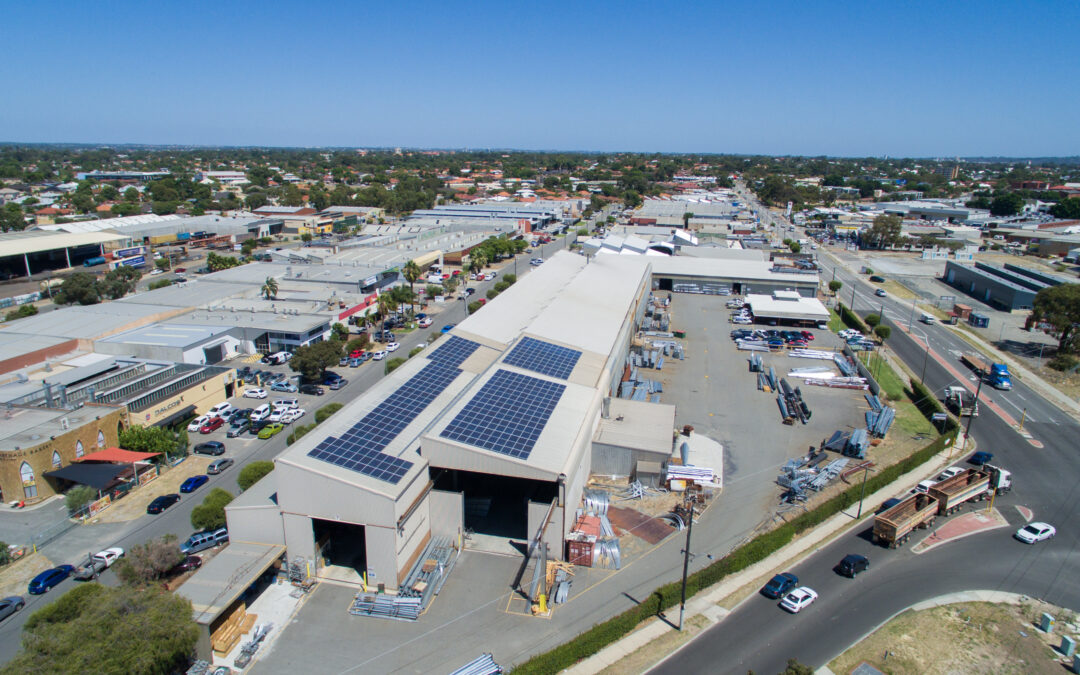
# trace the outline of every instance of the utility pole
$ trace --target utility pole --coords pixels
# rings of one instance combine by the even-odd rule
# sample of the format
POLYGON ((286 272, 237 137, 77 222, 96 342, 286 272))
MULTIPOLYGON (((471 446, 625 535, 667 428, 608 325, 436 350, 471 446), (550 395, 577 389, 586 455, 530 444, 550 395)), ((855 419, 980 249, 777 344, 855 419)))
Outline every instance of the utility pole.
POLYGON ((694 513, 695 496, 689 499, 688 512, 687 533, 684 554, 684 559, 682 579, 680 611, 678 626, 678 630, 682 632, 685 609, 687 576, 690 557, 691 536, 694 513))
POLYGON ((855 297, 855 286, 853 282, 852 289, 852 298, 851 305, 849 309, 853 312, 854 312, 855 297))
POLYGON ((924 360, 920 377, 920 384, 925 384, 924 380, 925 376, 925 372, 927 364, 928 358, 929 346, 928 337, 924 338, 926 347, 924 353, 924 360))
MULTIPOLYGON (((964 439, 961 447, 960 454, 963 455, 966 450, 967 441, 970 434, 970 430, 975 417, 974 413, 977 406, 982 384, 982 378, 980 374, 978 384, 974 400, 972 406, 971 414, 969 414, 969 418, 965 433, 964 439)), ((951 457, 951 451, 950 453, 950 459, 951 457)))
POLYGON ((916 301, 917 300, 913 299, 912 304, 912 309, 911 313, 909 317, 908 330, 910 332, 912 328, 913 323, 913 319, 916 308, 916 301))
POLYGON ((866 483, 868 475, 869 467, 869 463, 864 468, 864 477, 862 483, 858 513, 856 517, 856 520, 860 519, 863 506, 863 500, 865 495, 865 491, 866 483))

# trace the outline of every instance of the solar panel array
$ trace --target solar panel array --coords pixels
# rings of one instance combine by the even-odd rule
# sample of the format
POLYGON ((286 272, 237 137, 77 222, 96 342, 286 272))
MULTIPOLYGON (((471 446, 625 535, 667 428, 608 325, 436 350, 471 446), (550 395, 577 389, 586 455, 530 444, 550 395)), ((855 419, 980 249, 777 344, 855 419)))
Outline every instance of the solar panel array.
POLYGON ((529 337, 524 337, 511 351, 504 360, 506 364, 519 367, 545 375, 562 379, 567 379, 581 356, 581 352, 545 342, 529 337))
POLYGON ((441 433, 442 437, 521 459, 527 459, 565 389, 564 385, 509 371, 499 369, 441 433))
POLYGON ((448 340, 439 345, 433 352, 426 356, 430 361, 450 366, 457 367, 473 353, 480 346, 478 343, 456 336, 450 336, 448 340))
POLYGON ((412 462, 384 454, 382 450, 438 396, 462 372, 454 366, 441 363, 430 363, 339 437, 328 437, 307 454, 311 457, 394 484, 400 481, 412 466, 412 462))

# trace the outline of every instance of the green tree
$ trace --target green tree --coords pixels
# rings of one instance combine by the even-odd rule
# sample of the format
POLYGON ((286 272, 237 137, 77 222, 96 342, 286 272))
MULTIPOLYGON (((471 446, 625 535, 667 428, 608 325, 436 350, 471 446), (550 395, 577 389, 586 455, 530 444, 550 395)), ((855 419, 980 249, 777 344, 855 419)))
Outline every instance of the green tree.
POLYGON ((201 504, 197 505, 191 512, 190 519, 192 526, 203 531, 211 531, 225 526, 226 518, 224 509, 234 498, 232 494, 221 488, 214 488, 206 497, 201 504))
POLYGON ((331 333, 332 335, 331 339, 346 342, 349 337, 349 331, 347 326, 340 322, 335 322, 331 327, 331 333))
POLYGON ((891 327, 884 325, 879 325, 874 328, 874 332, 883 343, 888 340, 891 335, 891 327))
POLYGON ((184 671, 198 642, 199 629, 194 620, 191 601, 160 588, 107 587, 97 583, 89 582, 76 587, 32 614, 24 625, 22 640, 23 650, 0 670, 3 675, 33 673, 88 673, 146 675, 184 671))
POLYGON ((65 492, 65 503, 70 514, 77 512, 89 503, 97 498, 97 491, 92 487, 85 485, 78 485, 65 492))
POLYGON ((1080 284, 1071 283, 1048 287, 1037 292, 1033 302, 1033 309, 1025 323, 1029 329, 1042 324, 1046 326, 1046 332, 1058 339, 1058 352, 1063 353, 1073 353, 1076 349, 1076 328, 1080 323, 1080 284))
POLYGON ((789 658, 785 670, 779 675, 813 675, 814 669, 801 663, 796 658, 789 658))
POLYGON ((833 280, 829 282, 828 286, 834 297, 843 286, 843 282, 839 280, 833 280))
POLYGON ((169 279, 160 279, 155 281, 151 281, 148 285, 148 290, 155 290, 173 285, 173 280, 169 279))
POLYGON ((900 239, 902 228, 902 219, 899 215, 883 214, 876 217, 873 221, 871 226, 867 232, 867 240, 879 248, 894 244, 900 239))
POLYGON ((110 213, 122 217, 137 215, 140 210, 137 204, 126 202, 115 204, 110 207, 110 213))
POLYGON ((288 362, 291 369, 301 374, 306 381, 321 381, 327 368, 338 363, 342 355, 342 343, 335 340, 328 340, 309 345, 296 348, 293 356, 288 362))
POLYGON ((687 229, 688 227, 689 220, 695 217, 695 214, 692 212, 684 212, 682 216, 683 221, 684 225, 684 229, 687 229))
POLYGON ((121 298, 134 291, 142 274, 139 270, 133 267, 122 265, 106 273, 98 285, 99 290, 102 295, 114 300, 121 298))
POLYGON ((0 211, 0 228, 4 231, 19 231, 24 229, 26 225, 26 220, 22 209, 20 205, 15 203, 7 203, 0 211))
POLYGON ((300 239, 301 237, 301 241, 307 243, 307 242, 311 242, 313 239, 313 235, 309 233, 302 233, 300 239))
POLYGON ((272 277, 266 277, 265 281, 261 288, 261 292, 265 299, 270 300, 275 299, 279 288, 277 280, 272 277))
POLYGON ((864 318, 864 322, 870 327, 873 328, 877 326, 881 323, 881 317, 876 314, 869 314, 864 318))
POLYGON ((451 276, 443 282, 448 292, 448 295, 453 295, 454 292, 459 284, 458 276, 451 276))
POLYGON ((792 241, 788 246, 792 253, 797 254, 801 252, 801 244, 797 241, 792 241))
POLYGON ((260 480, 266 475, 275 469, 275 464, 271 461, 254 461, 243 468, 238 475, 237 482, 241 490, 245 491, 260 480))
POLYGON ((241 263, 240 259, 230 256, 225 256, 210 252, 207 256, 207 267, 211 272, 215 272, 239 266, 241 263))
POLYGON ((180 549, 176 535, 168 534, 134 546, 127 551, 125 557, 113 565, 121 582, 130 586, 141 586, 155 583, 177 564, 185 558, 180 549))
POLYGON ((180 431, 172 431, 159 427, 144 427, 136 425, 130 425, 121 430, 118 441, 120 447, 131 451, 159 453, 169 456, 174 456, 186 454, 188 443, 186 432, 180 431))
POLYGON ((994 197, 990 206, 990 214, 996 216, 1011 216, 1019 214, 1023 207, 1023 198, 1014 193, 1006 193, 994 197))
POLYGON ((404 277, 409 284, 410 291, 414 292, 412 297, 416 297, 414 286, 415 282, 419 280, 423 273, 418 264, 414 260, 410 260, 403 266, 402 273, 404 277))
POLYGON ((89 272, 80 271, 72 274, 64 280, 59 292, 54 295, 53 302, 57 304, 70 304, 91 305, 100 302, 101 293, 95 276, 89 272))
POLYGON ((366 349, 370 342, 370 338, 368 334, 364 333, 348 341, 344 348, 345 353, 351 353, 366 349))
POLYGON ((125 201, 132 203, 138 203, 140 199, 140 193, 137 189, 133 187, 129 187, 124 191, 123 195, 125 201))
POLYGON ((254 251, 258 245, 257 241, 253 239, 248 239, 242 243, 241 247, 241 251, 244 256, 251 256, 254 251))
POLYGON ((1063 200, 1057 204, 1053 205, 1050 209, 1050 214, 1058 218, 1072 220, 1075 219, 1080 219, 1080 198, 1071 197, 1063 200))
POLYGON ((268 201, 266 194, 260 190, 247 195, 244 201, 246 206, 250 210, 254 210, 267 205, 268 201))

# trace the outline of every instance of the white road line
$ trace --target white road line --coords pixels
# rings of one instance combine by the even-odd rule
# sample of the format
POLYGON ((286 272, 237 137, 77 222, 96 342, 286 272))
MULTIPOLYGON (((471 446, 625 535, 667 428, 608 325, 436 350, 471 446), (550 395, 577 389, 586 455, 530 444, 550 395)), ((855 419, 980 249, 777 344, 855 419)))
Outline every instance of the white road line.
MULTIPOLYGON (((1011 406, 1019 412, 1024 413, 1024 409, 1014 403, 1004 396, 999 396, 996 400, 1006 403, 1011 406)), ((1026 414, 1026 422, 1038 423, 1038 421, 1029 414, 1026 414)))

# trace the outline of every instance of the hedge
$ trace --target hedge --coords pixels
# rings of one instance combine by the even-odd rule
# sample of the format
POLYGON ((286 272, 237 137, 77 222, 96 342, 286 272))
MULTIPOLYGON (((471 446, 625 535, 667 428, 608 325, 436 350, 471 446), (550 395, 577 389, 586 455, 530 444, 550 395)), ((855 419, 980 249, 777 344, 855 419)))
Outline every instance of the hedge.
POLYGON ((837 310, 844 324, 851 328, 858 330, 864 334, 868 335, 872 332, 866 324, 858 315, 843 304, 838 302, 837 305, 837 310))
MULTIPOLYGON (((639 604, 604 622, 597 624, 579 636, 512 669, 513 674, 548 673, 561 671, 590 656, 629 633, 642 622, 678 604, 681 596, 681 580, 660 587, 639 604)), ((764 559, 790 542, 797 535, 817 525, 858 501, 863 487, 860 483, 779 527, 763 534, 736 549, 723 558, 687 577, 686 587, 688 597, 715 584, 724 578, 764 559)), ((866 480, 866 492, 870 494, 890 484, 903 474, 915 469, 939 453, 955 439, 956 433, 954 429, 898 463, 888 467, 866 480)))
MULTIPOLYGON (((934 414, 947 412, 931 390, 921 383, 911 379, 909 391, 905 392, 913 403, 926 418, 932 421, 934 414)), ((943 432, 947 434, 959 428, 959 424, 952 416, 948 416, 943 432)))

